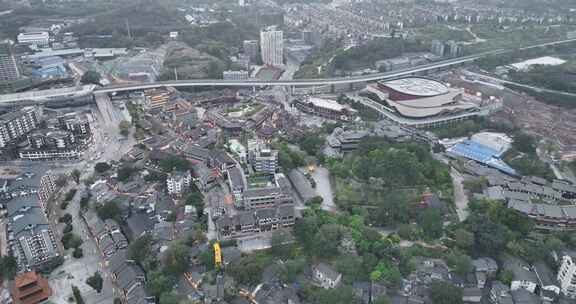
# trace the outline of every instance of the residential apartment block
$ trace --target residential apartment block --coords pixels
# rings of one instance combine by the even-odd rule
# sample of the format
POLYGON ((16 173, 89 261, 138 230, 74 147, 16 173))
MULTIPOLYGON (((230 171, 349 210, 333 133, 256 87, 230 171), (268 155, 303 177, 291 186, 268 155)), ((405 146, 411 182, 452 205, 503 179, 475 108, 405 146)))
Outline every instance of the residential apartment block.
POLYGON ((38 107, 34 107, 25 107, 17 111, 7 113, 0 116, 0 148, 4 148, 13 141, 22 137, 38 127, 40 116, 40 111, 38 107))
POLYGON ((561 258, 561 265, 558 271, 557 279, 560 284, 561 292, 566 296, 572 298, 576 298, 576 253, 572 252, 568 253, 564 253, 561 258))
POLYGON ((233 238, 255 233, 275 230, 281 228, 292 227, 295 223, 295 209, 293 204, 285 204, 272 208, 268 208, 249 211, 242 211, 232 216, 224 215, 215 220, 215 224, 218 232, 219 238, 233 238))

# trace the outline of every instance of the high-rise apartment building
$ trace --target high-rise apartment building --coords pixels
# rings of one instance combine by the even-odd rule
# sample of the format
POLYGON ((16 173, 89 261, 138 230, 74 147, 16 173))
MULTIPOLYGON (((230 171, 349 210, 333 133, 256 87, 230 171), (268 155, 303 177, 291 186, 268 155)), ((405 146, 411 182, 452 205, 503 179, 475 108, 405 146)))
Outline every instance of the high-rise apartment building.
POLYGON ((433 40, 431 46, 431 52, 436 55, 442 57, 444 56, 445 52, 445 46, 443 42, 438 40, 433 40))
POLYGON ((8 220, 8 232, 11 239, 10 244, 12 251, 17 258, 20 269, 38 269, 59 255, 56 239, 39 201, 36 196, 22 196, 11 199, 7 204, 8 220))
POLYGON ((561 264, 557 275, 557 279, 560 284, 561 292, 566 296, 570 298, 576 298, 576 253, 572 252, 568 252, 563 255, 561 259, 561 264))
POLYGON ((20 138, 38 127, 40 116, 39 107, 29 106, 13 112, 10 112, 0 116, 0 148, 4 148, 12 141, 20 138))
POLYGON ((244 40, 243 43, 243 48, 244 54, 248 56, 249 57, 251 61, 255 61, 257 59, 258 55, 259 48, 258 41, 256 40, 244 40))
POLYGON ((261 31, 260 36, 260 42, 262 58, 263 64, 275 67, 279 67, 283 66, 283 31, 277 30, 275 26, 271 26, 261 31))
POLYGON ((0 82, 5 81, 10 81, 17 80, 20 76, 20 74, 17 65, 16 60, 12 53, 11 47, 8 43, 0 44, 0 82))

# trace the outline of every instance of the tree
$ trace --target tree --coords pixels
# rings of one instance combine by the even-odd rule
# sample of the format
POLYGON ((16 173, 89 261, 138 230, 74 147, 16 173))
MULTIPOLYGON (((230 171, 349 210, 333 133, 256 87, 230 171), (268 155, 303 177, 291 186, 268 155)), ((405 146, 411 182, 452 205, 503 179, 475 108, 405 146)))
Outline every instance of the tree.
POLYGON ((96 207, 97 214, 102 220, 111 219, 118 221, 121 219, 121 212, 122 212, 120 208, 115 200, 110 200, 96 207))
POLYGON ((93 70, 89 70, 83 74, 80 81, 84 84, 93 84, 100 85, 101 76, 98 72, 93 70))
POLYGON ((207 270, 212 270, 215 268, 214 255, 214 250, 210 247, 209 247, 200 254, 200 260, 207 270))
POLYGON ((164 260, 164 271, 168 274, 179 275, 187 271, 189 264, 189 255, 190 249, 182 242, 173 242, 170 246, 166 252, 164 260))
POLYGON ((75 247, 72 255, 74 258, 78 259, 83 257, 83 249, 80 247, 75 247))
POLYGON ((344 286, 334 289, 329 290, 320 288, 308 288, 304 290, 304 295, 305 303, 332 304, 354 304, 358 303, 354 295, 352 287, 345 284, 344 286))
POLYGON ((375 304, 389 304, 391 303, 389 297, 385 295, 379 297, 372 303, 375 304))
POLYGON ((298 219, 296 224, 294 227, 294 233, 297 240, 303 245, 307 252, 311 251, 314 244, 315 239, 314 237, 317 232, 320 228, 319 223, 317 218, 313 216, 309 216, 298 219))
POLYGON ((83 242, 81 238, 77 235, 73 233, 67 233, 62 236, 61 240, 64 247, 66 249, 79 247, 83 242))
POLYGON ((316 196, 306 201, 306 203, 305 204, 309 206, 315 207, 319 207, 322 203, 323 202, 323 198, 320 196, 316 196))
POLYGON ((0 256, 0 278, 7 279, 13 279, 17 272, 18 267, 16 258, 13 256, 9 255, 7 256, 0 256))
POLYGON ((271 253, 276 257, 285 258, 291 255, 292 246, 290 245, 289 235, 286 231, 282 230, 276 230, 272 233, 271 244, 271 253))
POLYGON ((413 224, 401 224, 398 229, 398 235, 402 238, 408 240, 414 240, 418 239, 420 233, 419 232, 418 226, 417 226, 413 224))
POLYGON ((302 136, 302 138, 299 142, 299 147, 304 151, 310 155, 317 155, 325 141, 324 137, 319 136, 321 134, 308 132, 302 136))
POLYGON ((338 254, 338 249, 342 236, 342 230, 340 225, 334 224, 324 224, 314 236, 313 243, 314 244, 313 249, 311 253, 316 256, 325 258, 332 257, 338 254))
POLYGON ((122 302, 120 298, 114 298, 113 304, 122 304, 122 302))
POLYGON ((76 190, 75 188, 70 190, 66 193, 64 200, 64 201, 68 202, 71 201, 77 192, 77 188, 76 190))
POLYGON ((179 157, 175 155, 169 155, 169 156, 161 160, 160 160, 159 164, 162 169, 167 172, 171 172, 175 170, 179 171, 183 171, 188 170, 191 168, 191 163, 186 159, 179 157))
POLYGON ((178 304, 179 302, 179 298, 176 292, 172 291, 174 292, 167 292, 163 293, 160 297, 160 304, 178 304))
POLYGON ((135 170, 132 166, 128 165, 124 165, 118 169, 117 173, 117 177, 119 181, 125 182, 129 180, 131 175, 135 172, 135 170))
POLYGON ((72 285, 73 296, 76 303, 77 304, 83 304, 85 303, 80 291, 76 286, 72 285))
POLYGON ((118 128, 119 126, 120 134, 124 136, 128 136, 130 133, 131 124, 127 121, 124 121, 124 120, 120 122, 118 128))
POLYGON ((70 174, 71 178, 72 177, 76 184, 79 184, 80 180, 81 173, 78 169, 74 169, 70 174))
POLYGON ((462 249, 467 250, 471 248, 474 244, 474 234, 464 229, 460 228, 461 229, 457 229, 454 233, 454 238, 457 246, 462 249))
POLYGON ((65 214, 61 217, 60 217, 58 221, 61 223, 68 223, 66 224, 72 223, 72 218, 71 214, 67 213, 65 214))
POLYGON ((149 274, 147 282, 147 288, 151 293, 154 296, 158 298, 164 293, 172 291, 172 283, 169 278, 160 271, 154 271, 149 274))
POLYGON ((509 239, 509 233, 506 227, 500 224, 497 224, 491 221, 487 216, 472 214, 466 221, 469 230, 474 233, 475 245, 476 249, 484 253, 491 255, 497 255, 504 249, 509 239))
POLYGON ((104 162, 100 162, 96 164, 95 163, 94 170, 99 173, 101 173, 100 174, 105 172, 111 169, 111 167, 108 163, 104 162))
POLYGON ((306 260, 303 258, 297 258, 299 259, 287 260, 283 265, 283 269, 281 275, 282 280, 286 283, 291 283, 295 282, 296 279, 299 274, 303 272, 307 264, 306 265, 306 260))
POLYGON ((271 257, 269 256, 257 254, 247 256, 243 257, 238 261, 234 263, 229 266, 227 271, 229 271, 231 275, 238 283, 251 286, 258 284, 261 280, 263 271, 271 262, 271 257))
POLYGON ((386 285, 392 288, 397 288, 401 282, 402 277, 397 265, 391 263, 383 260, 376 266, 375 270, 377 273, 371 273, 371 279, 372 275, 376 276, 379 271, 380 274, 380 280, 386 281, 386 285))
POLYGON ((439 210, 434 208, 426 208, 421 215, 419 224, 421 226, 425 236, 429 239, 436 239, 442 236, 443 230, 443 226, 442 217, 439 210))
POLYGON ((473 269, 472 259, 468 256, 463 254, 455 253, 453 253, 448 256, 447 261, 448 265, 454 270, 454 272, 462 276, 463 276, 472 271, 473 269))
POLYGON ((197 216, 198 218, 202 218, 204 215, 204 200, 203 196, 200 192, 196 191, 190 193, 186 199, 186 205, 191 205, 195 207, 197 216))
POLYGON ((135 240, 128 246, 127 253, 127 257, 132 260, 133 260, 141 265, 146 258, 150 256, 151 252, 151 248, 150 247, 152 243, 152 239, 151 235, 147 234, 142 236, 135 240))
POLYGON ((534 154, 536 151, 536 143, 535 139, 531 136, 525 133, 521 132, 517 132, 513 137, 514 141, 513 142, 513 146, 517 151, 530 154, 534 154))
POLYGON ((351 283, 355 281, 366 280, 366 273, 362 270, 362 258, 357 256, 345 255, 346 256, 341 256, 336 260, 335 265, 336 269, 341 273, 345 281, 351 283))
POLYGON ((498 275, 498 280, 502 282, 502 283, 506 285, 510 285, 514 277, 513 273, 509 270, 506 269, 501 271, 500 272, 498 275))
POLYGON ((463 304, 462 293, 462 289, 455 286, 449 283, 442 281, 433 281, 431 285, 430 292, 430 297, 433 304, 463 304))
POLYGON ((73 225, 71 224, 66 224, 65 228, 63 230, 63 234, 69 233, 72 232, 73 228, 73 225))
POLYGON ((86 284, 90 286, 99 293, 100 293, 103 287, 103 279, 100 274, 99 272, 95 272, 93 275, 86 280, 86 284))

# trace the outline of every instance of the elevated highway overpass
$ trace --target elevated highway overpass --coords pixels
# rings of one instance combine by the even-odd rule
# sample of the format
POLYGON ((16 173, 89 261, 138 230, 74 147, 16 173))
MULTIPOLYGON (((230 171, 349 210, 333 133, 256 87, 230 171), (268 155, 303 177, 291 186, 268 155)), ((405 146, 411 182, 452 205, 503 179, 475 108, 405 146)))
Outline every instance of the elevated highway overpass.
POLYGON ((361 76, 318 79, 278 80, 216 80, 212 79, 182 80, 164 81, 146 84, 138 84, 114 85, 95 89, 94 93, 108 93, 121 92, 150 89, 169 86, 176 87, 199 87, 204 86, 227 87, 253 87, 270 86, 309 87, 333 85, 342 85, 391 79, 412 75, 425 74, 425 73, 465 64, 485 57, 530 49, 557 45, 572 42, 576 42, 576 38, 536 44, 515 49, 500 49, 432 63, 398 70, 361 76))
POLYGON ((276 80, 215 80, 211 79, 181 80, 164 81, 152 83, 142 84, 115 85, 95 89, 93 93, 109 93, 151 89, 168 86, 175 87, 195 87, 204 86, 227 87, 250 87, 273 86, 287 86, 291 87, 304 86, 313 86, 342 85, 367 82, 397 78, 405 76, 425 73, 465 64, 490 55, 495 55, 505 52, 504 50, 498 50, 446 60, 418 66, 386 72, 352 77, 343 77, 319 79, 276 80))

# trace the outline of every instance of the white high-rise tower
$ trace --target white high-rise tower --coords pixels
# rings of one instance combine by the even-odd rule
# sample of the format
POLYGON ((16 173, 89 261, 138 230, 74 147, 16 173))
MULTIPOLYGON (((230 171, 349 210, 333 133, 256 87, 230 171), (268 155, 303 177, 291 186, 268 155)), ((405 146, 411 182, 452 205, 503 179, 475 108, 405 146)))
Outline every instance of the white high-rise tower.
POLYGON ((264 64, 276 67, 283 67, 283 31, 277 30, 275 26, 271 26, 261 31, 260 36, 260 41, 262 60, 264 64))

